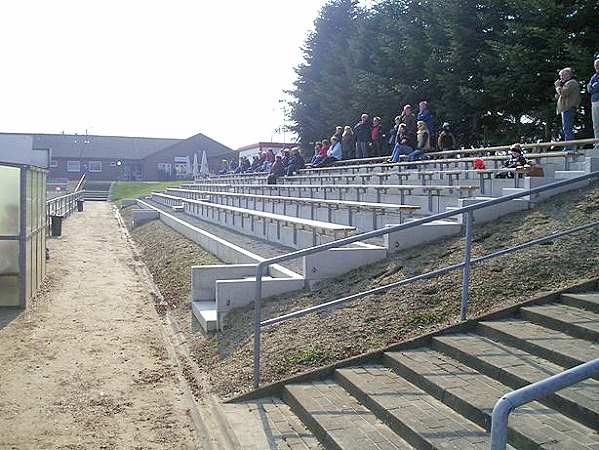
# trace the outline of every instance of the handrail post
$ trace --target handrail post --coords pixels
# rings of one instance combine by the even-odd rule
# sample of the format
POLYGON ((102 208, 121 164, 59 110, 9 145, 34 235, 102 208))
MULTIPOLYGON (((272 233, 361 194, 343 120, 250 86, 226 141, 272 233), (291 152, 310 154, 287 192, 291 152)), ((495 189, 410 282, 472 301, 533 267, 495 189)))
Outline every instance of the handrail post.
POLYGON ((514 407, 510 400, 506 396, 502 396, 497 402, 492 412, 491 435, 490 450, 505 450, 507 445, 507 436, 509 415, 514 408, 514 407))
POLYGON ((254 335, 253 369, 254 375, 253 385, 255 390, 259 387, 260 377, 260 363, 261 341, 261 311, 262 289, 262 278, 264 266, 262 262, 257 264, 256 277, 255 300, 255 312, 254 335))
POLYGON ((473 211, 469 211, 463 214, 463 217, 465 221, 465 241, 464 260, 463 275, 462 296, 460 312, 460 321, 466 321, 468 305, 469 297, 470 266, 471 255, 472 237, 473 211))

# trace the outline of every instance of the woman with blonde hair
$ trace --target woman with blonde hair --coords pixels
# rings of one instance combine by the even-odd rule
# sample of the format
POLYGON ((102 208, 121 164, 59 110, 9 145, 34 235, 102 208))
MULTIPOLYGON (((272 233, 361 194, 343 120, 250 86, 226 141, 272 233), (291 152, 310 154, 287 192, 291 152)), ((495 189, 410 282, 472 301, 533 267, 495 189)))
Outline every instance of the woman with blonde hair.
POLYGON ((428 129, 428 125, 423 121, 417 121, 416 125, 417 127, 417 131, 416 135, 417 139, 417 148, 413 152, 408 155, 408 161, 414 161, 420 158, 420 156, 427 152, 431 150, 430 133, 428 129))
POLYGON ((355 158, 355 139, 353 131, 351 126, 345 126, 344 129, 341 140, 342 154, 342 158, 343 160, 355 158))

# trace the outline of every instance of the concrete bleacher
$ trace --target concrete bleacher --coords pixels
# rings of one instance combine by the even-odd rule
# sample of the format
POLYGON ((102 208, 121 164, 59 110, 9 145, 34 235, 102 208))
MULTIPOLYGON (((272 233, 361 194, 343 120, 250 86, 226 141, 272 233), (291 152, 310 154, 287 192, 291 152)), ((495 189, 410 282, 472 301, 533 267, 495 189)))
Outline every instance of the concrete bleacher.
MULTIPOLYGON (((554 143, 528 146, 536 152, 526 155, 544 169, 543 176, 529 177, 524 169, 502 169, 499 165, 507 156, 493 154, 480 156, 481 149, 460 151, 460 158, 455 157, 458 151, 438 152, 434 158, 410 163, 404 162, 389 164, 377 159, 318 169, 304 169, 297 176, 281 177, 275 185, 266 184, 266 174, 230 174, 201 179, 148 196, 144 207, 152 207, 159 218, 188 236, 196 236, 198 232, 184 229, 186 219, 214 225, 257 240, 286 248, 290 251, 333 241, 353 233, 367 231, 458 208, 516 192, 524 192, 534 187, 599 169, 599 151, 579 148, 573 153, 551 151, 554 143), (485 159, 487 166, 485 170, 473 170, 472 163, 475 158, 485 159), (515 178, 495 178, 498 172, 517 172, 515 178), (171 214, 177 215, 177 222, 167 217, 171 214)), ((264 291, 264 296, 296 289, 309 282, 335 276, 407 248, 463 233, 462 216, 428 223, 407 231, 390 233, 383 239, 356 244, 303 258, 303 271, 292 276, 288 273, 268 275, 269 288, 264 291)), ((210 311, 211 317, 216 317, 205 329, 218 329, 231 305, 239 306, 252 302, 255 265, 251 267, 232 267, 230 272, 216 268, 208 279, 212 289, 202 288, 211 298, 202 297, 202 311, 210 311), (214 287, 219 283, 218 272, 231 287, 237 279, 243 289, 220 291, 214 287)), ((474 218, 478 225, 510 213, 528 209, 537 202, 559 192, 555 191, 541 196, 527 197, 476 211, 474 218)), ((231 264, 248 264, 246 257, 226 261, 231 264)), ((508 147, 487 148, 486 153, 505 151, 508 147)), ((200 280, 196 277, 192 287, 194 291, 200 280)))
POLYGON ((402 223, 407 218, 412 217, 415 212, 419 211, 420 207, 414 205, 396 204, 377 202, 362 202, 346 200, 336 200, 276 195, 246 194, 242 193, 211 191, 204 191, 192 189, 170 188, 165 192, 173 195, 195 200, 206 200, 221 204, 254 210, 298 217, 304 217, 309 219, 354 226, 361 231, 368 231, 379 228, 387 222, 402 223))

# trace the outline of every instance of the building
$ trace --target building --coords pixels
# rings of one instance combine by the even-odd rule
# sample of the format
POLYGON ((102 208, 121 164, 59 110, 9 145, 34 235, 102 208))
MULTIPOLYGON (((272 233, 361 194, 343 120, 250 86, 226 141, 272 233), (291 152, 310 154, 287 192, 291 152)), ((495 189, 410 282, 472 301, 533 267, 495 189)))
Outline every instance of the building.
POLYGON ((29 165, 47 169, 50 161, 50 153, 49 149, 35 149, 33 146, 33 138, 31 135, 11 134, 4 134, 0 133, 0 159, 3 163, 7 163, 29 165))
POLYGON ((0 138, 24 139, 33 138, 32 147, 35 153, 42 155, 46 152, 50 154, 49 179, 62 179, 77 180, 86 172, 88 180, 102 180, 106 181, 121 180, 147 181, 191 178, 194 155, 201 161, 202 153, 206 152, 209 166, 214 170, 219 166, 222 159, 236 157, 236 153, 228 147, 200 133, 184 140, 176 139, 112 136, 55 134, 0 133, 0 138))

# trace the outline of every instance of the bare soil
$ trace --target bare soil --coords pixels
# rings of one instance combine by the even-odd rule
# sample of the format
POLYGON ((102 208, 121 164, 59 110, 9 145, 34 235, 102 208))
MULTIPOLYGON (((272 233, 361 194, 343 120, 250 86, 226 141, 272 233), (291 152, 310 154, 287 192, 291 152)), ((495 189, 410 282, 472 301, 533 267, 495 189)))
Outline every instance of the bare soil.
POLYGON ((63 237, 49 240, 50 258, 46 283, 26 311, 0 311, 0 449, 102 449, 125 448, 129 449, 198 448, 198 439, 190 416, 192 403, 185 394, 183 379, 176 363, 170 356, 164 335, 164 325, 153 307, 157 297, 149 277, 143 273, 143 263, 137 260, 108 203, 87 202, 85 213, 77 213, 66 220, 63 229, 63 237))
MULTIPOLYGON (((262 382, 270 382, 451 325, 458 321, 461 290, 461 270, 440 277, 364 298, 332 311, 313 314, 266 329, 263 334, 262 382)), ((599 276, 599 227, 582 233, 492 260, 472 268, 469 317, 473 317, 520 302, 540 293, 565 287, 579 280, 599 276)), ((407 278, 414 275, 463 261, 463 238, 453 238, 407 251, 375 264, 355 270, 334 280, 324 281, 318 288, 275 297, 266 301, 263 307, 263 318, 271 317, 407 278)), ((581 190, 563 194, 529 211, 510 215, 492 223, 475 226, 473 256, 481 256, 550 233, 599 219, 599 185, 581 190)), ((232 312, 228 317, 225 332, 207 337, 193 332, 187 318, 178 311, 179 322, 187 335, 192 356, 209 381, 212 390, 223 397, 228 397, 250 390, 252 379, 253 309, 253 305, 232 312)), ((167 250, 152 251, 144 249, 144 258, 167 299, 174 291, 180 305, 190 302, 183 297, 189 283, 169 268, 185 262, 179 255, 169 254, 168 268, 163 261, 167 250)), ((147 229, 144 240, 140 239, 143 227, 132 234, 142 248, 157 249, 156 244, 143 244, 161 239, 187 240, 163 225, 155 222, 160 231, 147 229)))

